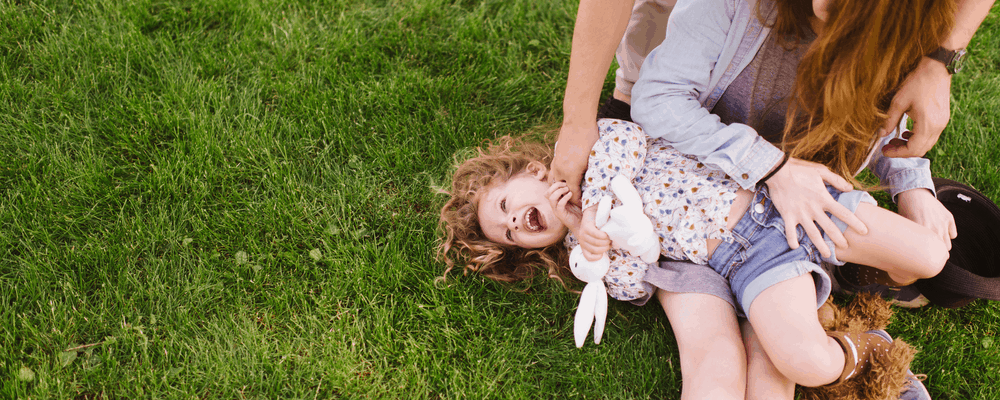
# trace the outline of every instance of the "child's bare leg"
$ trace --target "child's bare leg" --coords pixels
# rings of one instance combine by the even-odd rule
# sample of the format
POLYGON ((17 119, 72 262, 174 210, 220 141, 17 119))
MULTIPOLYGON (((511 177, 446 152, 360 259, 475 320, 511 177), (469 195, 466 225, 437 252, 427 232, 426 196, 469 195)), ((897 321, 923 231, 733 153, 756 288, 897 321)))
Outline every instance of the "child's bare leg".
POLYGON ((670 322, 679 347, 682 378, 682 392, 681 399, 744 399, 746 383, 746 357, 737 319, 732 306, 724 300, 711 295, 695 293, 674 293, 660 290, 656 294, 670 322))
POLYGON ((886 271, 895 282, 911 283, 917 279, 933 277, 939 273, 949 257, 946 245, 934 232, 923 226, 892 212, 867 203, 860 203, 855 214, 869 228, 868 235, 861 235, 849 228, 844 234, 849 244, 848 248, 836 247, 836 257, 842 261, 867 265, 886 271))
POLYGON ((751 325, 747 320, 743 319, 740 323, 744 345, 745 344, 748 362, 746 400, 777 400, 786 399, 790 400, 794 398, 795 384, 778 371, 765 352, 751 325))
POLYGON ((764 290, 755 299, 749 309, 749 320, 764 350, 779 372, 793 382, 800 385, 813 387, 831 383, 840 377, 845 365, 845 354, 843 348, 833 339, 828 336, 820 324, 817 313, 815 285, 811 274, 805 274, 776 284, 764 290))

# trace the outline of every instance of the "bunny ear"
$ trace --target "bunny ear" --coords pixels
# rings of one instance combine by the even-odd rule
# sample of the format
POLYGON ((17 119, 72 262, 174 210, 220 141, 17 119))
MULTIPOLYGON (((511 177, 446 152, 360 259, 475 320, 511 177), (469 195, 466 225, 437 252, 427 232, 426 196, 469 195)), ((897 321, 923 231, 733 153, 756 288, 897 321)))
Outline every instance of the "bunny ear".
POLYGON ((610 217, 610 214, 613 203, 611 196, 603 196, 599 202, 597 208, 595 215, 595 226, 599 229, 603 227, 608 221, 610 217))
POLYGON ((612 178, 611 185, 612 190, 625 207, 635 207, 642 208, 642 201, 640 196, 628 177, 620 174, 612 178))
POLYGON ((600 344, 604 331, 608 308, 608 295, 602 281, 600 284, 600 290, 595 299, 595 314, 594 337, 595 344, 600 344))
POLYGON ((588 334, 595 317, 595 309, 598 295, 602 293, 598 292, 603 286, 603 282, 587 283, 582 293, 575 317, 574 332, 574 336, 576 347, 581 348, 588 334))

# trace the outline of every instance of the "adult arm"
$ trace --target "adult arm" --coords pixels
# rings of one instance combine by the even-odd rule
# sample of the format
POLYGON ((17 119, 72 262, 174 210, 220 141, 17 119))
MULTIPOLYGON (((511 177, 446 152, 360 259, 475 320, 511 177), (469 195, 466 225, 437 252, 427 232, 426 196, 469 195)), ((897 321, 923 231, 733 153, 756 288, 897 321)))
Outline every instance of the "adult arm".
MULTIPOLYGON (((756 11, 737 8, 746 5, 730 0, 678 1, 668 25, 666 40, 648 56, 642 68, 642 73, 633 90, 632 118, 652 137, 665 138, 680 152, 695 156, 701 161, 725 172, 744 189, 753 190, 761 179, 778 167, 784 156, 782 151, 764 139, 752 127, 742 124, 724 124, 701 103, 709 90, 725 90, 711 87, 713 72, 716 68, 730 69, 732 65, 717 65, 730 36, 747 34, 733 21, 737 14, 756 11)), ((837 217, 862 234, 868 231, 858 218, 826 192, 825 183, 844 191, 853 189, 848 182, 819 164, 792 159, 771 176, 767 183, 775 205, 786 222, 785 230, 789 245, 794 249, 799 245, 795 227, 800 224, 824 256, 831 254, 817 227, 824 228, 837 245, 846 245, 846 240, 838 229, 829 229, 834 225, 827 213, 837 217)))
MULTIPOLYGON (((919 157, 901 158, 885 157, 877 149, 869 163, 868 167, 880 180, 881 185, 886 188, 898 207, 898 213, 906 218, 930 229, 937 234, 950 250, 951 244, 951 239, 957 237, 957 229, 953 216, 935 197, 935 190, 930 170, 930 161, 919 157)), ((891 138, 887 136, 880 145, 886 145, 891 138)))
POLYGON ((564 117, 549 175, 550 181, 566 181, 573 195, 572 200, 577 203, 580 198, 580 184, 591 148, 598 138, 596 118, 600 94, 614 54, 627 26, 634 0, 581 0, 574 28, 569 71, 563 103, 564 117))
MULTIPOLYGON (((950 118, 950 98, 951 76, 942 63, 924 56, 915 70, 909 75, 893 98, 883 130, 884 135, 890 133, 899 123, 904 112, 914 121, 912 133, 908 141, 895 140, 881 149, 887 157, 907 157, 922 156, 935 144, 950 118)), ((949 35, 941 45, 944 49, 955 50, 965 48, 982 22, 988 14, 995 0, 959 0, 956 15, 955 26, 949 35)))

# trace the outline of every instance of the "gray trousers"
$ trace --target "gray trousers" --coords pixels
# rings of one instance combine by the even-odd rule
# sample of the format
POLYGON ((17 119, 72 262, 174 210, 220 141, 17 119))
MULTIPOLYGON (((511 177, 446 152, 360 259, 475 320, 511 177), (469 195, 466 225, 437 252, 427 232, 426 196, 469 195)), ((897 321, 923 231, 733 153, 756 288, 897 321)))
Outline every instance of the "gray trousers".
POLYGON ((636 0, 624 35, 616 53, 616 57, 619 67, 616 72, 616 89, 623 94, 631 96, 632 87, 638 78, 641 65, 650 51, 660 44, 664 39, 668 18, 677 0, 636 0))

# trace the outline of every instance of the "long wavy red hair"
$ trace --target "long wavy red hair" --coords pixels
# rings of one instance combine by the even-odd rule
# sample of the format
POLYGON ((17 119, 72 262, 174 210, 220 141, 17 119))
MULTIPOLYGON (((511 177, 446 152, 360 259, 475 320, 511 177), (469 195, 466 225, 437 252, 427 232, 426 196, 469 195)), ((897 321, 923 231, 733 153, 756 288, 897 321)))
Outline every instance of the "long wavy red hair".
MULTIPOLYGON (((884 124, 892 96, 923 57, 938 47, 954 25, 955 0, 830 0, 827 21, 803 57, 798 68, 793 97, 786 118, 783 147, 791 156, 825 164, 835 172, 857 184, 853 176, 863 165, 869 152, 877 142, 879 128, 884 124)), ((776 0, 777 18, 773 27, 775 33, 801 37, 813 13, 811 0, 776 0)))

